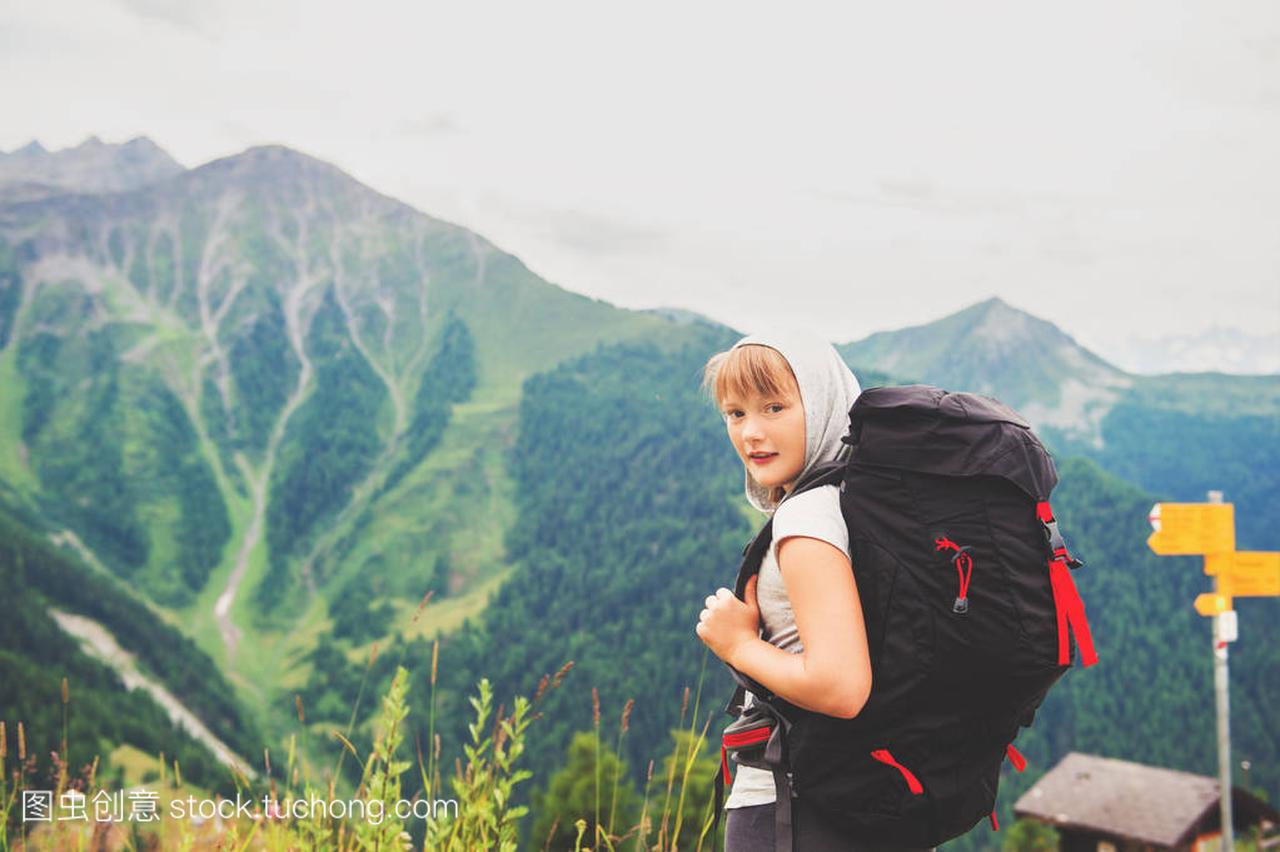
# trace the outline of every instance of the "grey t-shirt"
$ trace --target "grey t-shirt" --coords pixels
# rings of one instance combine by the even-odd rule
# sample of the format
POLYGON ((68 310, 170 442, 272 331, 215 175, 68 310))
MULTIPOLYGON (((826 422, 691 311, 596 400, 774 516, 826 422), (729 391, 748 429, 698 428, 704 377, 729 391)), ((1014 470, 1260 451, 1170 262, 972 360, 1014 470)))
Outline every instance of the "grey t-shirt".
MULTIPOLYGON (((849 556, 848 532, 839 505, 839 491, 836 485, 826 485, 785 500, 773 515, 773 540, 762 562, 757 583, 757 595, 762 625, 762 636, 773 645, 794 654, 802 653, 803 649, 776 555, 777 544, 788 537, 803 536, 828 542, 849 556)), ((764 770, 737 765, 730 794, 724 808, 744 807, 772 803, 777 799, 772 774, 764 770)), ((755 698, 748 691, 746 702, 751 703, 755 698)), ((803 570, 803 566, 793 566, 792 570, 803 570)))

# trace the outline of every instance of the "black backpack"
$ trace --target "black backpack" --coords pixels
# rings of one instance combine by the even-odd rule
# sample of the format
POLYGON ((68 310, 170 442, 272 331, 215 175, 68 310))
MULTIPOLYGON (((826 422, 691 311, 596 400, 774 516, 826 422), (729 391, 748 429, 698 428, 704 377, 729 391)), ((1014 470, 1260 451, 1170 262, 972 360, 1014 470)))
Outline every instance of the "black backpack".
MULTIPOLYGON (((849 458, 810 471, 788 496, 827 484, 839 485, 841 509, 848 527, 851 560, 866 624, 872 679, 870 697, 857 718, 841 719, 798 708, 731 668, 738 687, 725 710, 738 719, 725 730, 715 796, 718 822, 724 785, 731 781, 727 758, 773 772, 777 789, 777 850, 791 850, 791 799, 804 800, 853 840, 870 845, 925 849, 960 835, 989 815, 995 829, 994 803, 1002 763, 1008 757, 1019 772, 1025 763, 1012 745, 1020 727, 1030 725, 1047 691, 1073 663, 1072 631, 1085 667, 1097 660, 1071 570, 1082 564, 1068 553, 1047 500, 1058 479, 1051 457, 1020 415, 993 399, 920 385, 867 389, 850 409, 849 458), (757 703, 743 713, 744 688, 755 694, 757 703)), ((742 599, 747 579, 757 573, 772 536, 771 520, 745 549, 735 592, 742 599)))

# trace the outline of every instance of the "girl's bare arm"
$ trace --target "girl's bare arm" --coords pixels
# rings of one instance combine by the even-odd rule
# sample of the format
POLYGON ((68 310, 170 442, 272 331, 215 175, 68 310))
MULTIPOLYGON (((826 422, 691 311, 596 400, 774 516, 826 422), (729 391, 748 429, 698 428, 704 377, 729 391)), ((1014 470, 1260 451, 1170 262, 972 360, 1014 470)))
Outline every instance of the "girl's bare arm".
POLYGON ((785 700, 809 710, 842 718, 855 717, 865 704, 871 689, 871 674, 862 609, 849 560, 841 550, 827 542, 807 537, 788 537, 777 545, 777 559, 792 606, 804 652, 795 655, 772 645, 756 636, 736 643, 726 661, 785 700))

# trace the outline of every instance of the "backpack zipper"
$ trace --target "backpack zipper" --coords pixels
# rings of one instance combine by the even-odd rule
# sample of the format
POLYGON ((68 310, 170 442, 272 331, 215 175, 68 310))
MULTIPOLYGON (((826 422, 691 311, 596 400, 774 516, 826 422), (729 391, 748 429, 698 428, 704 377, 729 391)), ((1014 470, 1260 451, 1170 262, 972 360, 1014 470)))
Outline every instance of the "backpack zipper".
POLYGON ((973 561, 970 546, 960 546, 948 537, 942 534, 936 534, 934 540, 935 550, 939 551, 948 550, 954 550, 955 554, 951 560, 956 567, 958 575, 958 585, 957 594, 953 606, 953 613, 962 614, 968 612, 968 594, 973 568, 973 561))
POLYGON ((769 741, 773 728, 772 724, 760 727, 732 733, 727 733, 722 736, 721 761, 721 768, 723 780, 726 785, 733 782, 728 763, 728 748, 736 749, 769 741))
POLYGON ((774 727, 770 725, 732 733, 723 734, 723 745, 728 748, 736 748, 768 741, 774 727))

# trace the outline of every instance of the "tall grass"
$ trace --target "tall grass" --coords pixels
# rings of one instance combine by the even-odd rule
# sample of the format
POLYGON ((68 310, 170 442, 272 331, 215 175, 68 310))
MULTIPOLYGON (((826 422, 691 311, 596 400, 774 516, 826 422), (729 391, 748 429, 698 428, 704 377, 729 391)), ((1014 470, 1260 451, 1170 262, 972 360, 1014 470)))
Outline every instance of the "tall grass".
MULTIPOLYGON (((518 787, 534 775, 520 765, 531 724, 541 716, 535 709, 549 691, 560 688, 573 662, 542 678, 532 699, 520 695, 495 710, 491 682, 482 678, 469 702, 474 713, 462 754, 449 773, 442 771, 435 715, 440 650, 438 640, 432 654, 426 749, 420 741, 413 742, 420 789, 407 803, 417 815, 396 816, 404 776, 416 763, 404 757, 410 673, 399 664, 380 705, 368 750, 362 753, 352 736, 365 690, 363 683, 345 731, 331 730, 335 764, 322 782, 299 770, 299 736, 309 737, 303 701, 294 696, 299 730, 288 736, 285 766, 274 765, 269 748, 262 753, 263 772, 252 782, 242 773, 230 770, 239 798, 253 800, 252 815, 200 821, 174 816, 173 807, 189 800, 231 803, 183 782, 180 764, 173 760, 172 773, 160 754, 158 781, 125 791, 109 789, 98 777, 99 759, 74 774, 65 763, 72 687, 64 678, 57 699, 62 714, 61 751, 52 751, 49 784, 38 784, 36 753, 29 752, 22 720, 0 720, 0 850, 128 849, 335 850, 342 852, 420 849, 442 852, 515 851, 527 806, 516 804, 518 787), (96 820, 91 803, 102 794, 153 798, 156 821, 96 820), (50 786, 53 806, 51 822, 24 821, 22 811, 23 793, 50 786), (360 782, 348 801, 336 789, 342 764, 348 758, 361 762, 360 782), (352 804, 347 814, 302 805, 340 800, 352 804), (74 799, 84 804, 85 820, 59 819, 74 799), (405 823, 424 814, 418 847, 405 823), (11 766, 10 737, 15 733, 17 763, 11 766)), ((596 742, 592 812, 558 814, 558 825, 573 825, 577 831, 573 852, 618 852, 622 849, 655 852, 709 849, 710 804, 699 814, 688 813, 686 796, 697 760, 703 758, 710 717, 698 725, 702 676, 689 714, 690 689, 684 691, 675 751, 667 757, 665 791, 660 810, 651 814, 655 761, 649 761, 639 822, 630 826, 616 826, 622 772, 614 771, 610 790, 602 788, 600 768, 601 711, 599 690, 591 688, 593 736, 596 742), (695 821, 700 833, 681 832, 688 821, 695 821)), ((629 699, 621 710, 613 746, 619 754, 636 701, 629 699)), ((377 653, 376 645, 366 668, 366 682, 377 653)))

